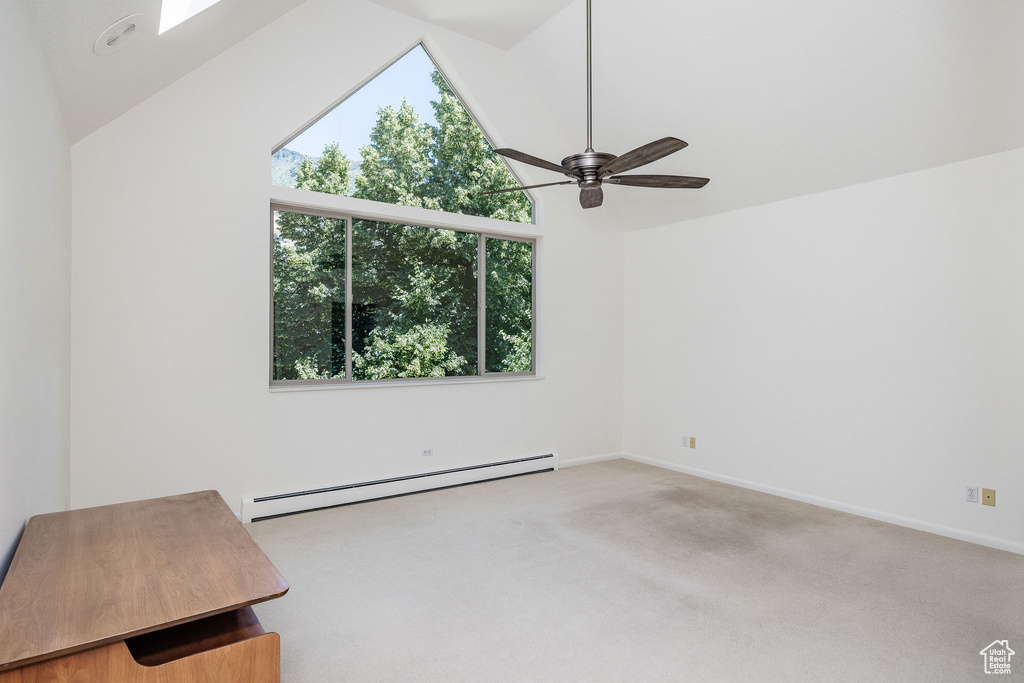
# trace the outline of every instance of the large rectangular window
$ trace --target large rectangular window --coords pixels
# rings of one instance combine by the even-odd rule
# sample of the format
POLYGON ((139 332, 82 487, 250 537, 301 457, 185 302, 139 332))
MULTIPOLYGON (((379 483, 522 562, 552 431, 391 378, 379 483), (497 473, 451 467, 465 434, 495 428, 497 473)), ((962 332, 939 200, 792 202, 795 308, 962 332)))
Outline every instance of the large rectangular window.
POLYGON ((273 211, 273 267, 272 384, 326 384, 430 378, 453 378, 534 373, 534 241, 442 228, 399 224, 295 210, 273 211))

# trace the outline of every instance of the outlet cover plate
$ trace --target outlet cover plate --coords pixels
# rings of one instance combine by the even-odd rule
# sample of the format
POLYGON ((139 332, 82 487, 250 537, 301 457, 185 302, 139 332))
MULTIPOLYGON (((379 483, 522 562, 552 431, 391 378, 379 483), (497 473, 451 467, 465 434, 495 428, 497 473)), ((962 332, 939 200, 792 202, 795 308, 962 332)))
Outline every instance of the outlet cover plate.
POLYGON ((996 506, 995 497, 995 489, 982 488, 982 504, 990 506, 996 506))
POLYGON ((966 501, 969 502, 976 503, 980 502, 980 491, 978 486, 972 486, 968 485, 966 488, 966 501))

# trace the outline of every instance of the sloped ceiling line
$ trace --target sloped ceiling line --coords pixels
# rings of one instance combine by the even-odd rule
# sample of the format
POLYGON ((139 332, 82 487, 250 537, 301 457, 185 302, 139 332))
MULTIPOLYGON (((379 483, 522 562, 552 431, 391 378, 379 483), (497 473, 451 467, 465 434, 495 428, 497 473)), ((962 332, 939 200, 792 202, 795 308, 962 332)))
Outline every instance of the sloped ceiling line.
MULTIPOLYGON (((651 165, 648 172, 711 177, 713 182, 702 190, 655 191, 612 186, 616 213, 630 217, 624 229, 639 229, 874 180, 1024 146, 1024 4, 1018 0, 903 0, 761 2, 757 0, 633 0, 629 3, 594 0, 594 140, 601 150, 618 154, 669 134, 689 142, 689 148, 651 165)), ((225 0, 157 37, 161 0, 25 0, 33 12, 73 143, 94 131, 298 5, 303 0, 225 0), (148 17, 133 45, 105 58, 92 54, 92 44, 107 25, 135 11, 148 17)), ((583 0, 372 0, 375 4, 504 49, 522 70, 565 140, 583 139, 585 115, 583 0)), ((538 149, 528 140, 505 140, 506 144, 555 161, 579 149, 538 149)))

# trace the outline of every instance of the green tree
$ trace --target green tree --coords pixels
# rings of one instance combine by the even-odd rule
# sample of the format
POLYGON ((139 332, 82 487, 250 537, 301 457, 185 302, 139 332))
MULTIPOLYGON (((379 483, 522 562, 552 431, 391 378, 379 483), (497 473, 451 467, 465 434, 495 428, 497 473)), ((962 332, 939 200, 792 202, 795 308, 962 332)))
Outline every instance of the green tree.
MULTIPOLYGON (((354 327, 353 343, 355 379, 474 374, 477 360, 475 339, 476 319, 476 246, 472 236, 452 231, 360 220, 352 232, 355 261, 353 265, 354 327)), ((443 209, 433 188, 435 159, 430 153, 436 129, 420 122, 412 107, 404 101, 398 110, 381 107, 368 144, 359 150, 363 160, 356 182, 356 197, 378 201, 434 209, 443 209)))
MULTIPOLYGON (((274 379, 305 379, 337 377, 343 375, 345 362, 344 336, 345 224, 342 220, 289 212, 277 212, 274 231, 274 379)), ((327 146, 319 159, 304 159, 297 171, 297 188, 336 193, 348 187, 350 162, 334 143, 327 146)))
POLYGON ((513 187, 519 184, 502 160, 495 154, 474 120, 455 95, 439 71, 434 70, 431 77, 440 94, 440 100, 431 102, 438 125, 431 127, 429 181, 425 187, 426 195, 436 201, 438 208, 445 211, 526 223, 532 221, 532 206, 524 191, 491 195, 479 195, 484 191, 513 187))
POLYGON ((355 179, 356 197, 394 204, 437 209, 436 204, 431 205, 425 201, 430 163, 428 152, 430 141, 430 127, 419 122, 419 117, 411 106, 405 100, 396 112, 392 107, 383 107, 378 110, 378 118, 370 134, 370 143, 359 148, 362 159, 359 176, 355 179))
POLYGON ((524 191, 481 196, 480 192, 513 187, 519 184, 503 161, 495 154, 475 121, 455 95, 439 71, 435 69, 430 77, 439 91, 439 99, 431 102, 437 125, 423 124, 411 105, 404 101, 397 111, 388 106, 378 109, 378 119, 370 135, 370 144, 359 148, 363 161, 356 179, 354 196, 384 202, 527 223, 532 222, 532 205, 524 191))
POLYGON ((523 372, 532 370, 532 244, 518 241, 486 238, 486 368, 488 372, 523 372))
POLYGON ((355 355, 353 372, 356 378, 369 380, 399 378, 436 377, 457 374, 464 364, 464 359, 448 348, 447 339, 449 331, 445 324, 428 323, 415 325, 405 332, 401 332, 394 326, 375 328, 371 343, 362 354, 355 355))
POLYGON ((407 376, 404 364, 418 368, 421 376, 464 375, 475 373, 477 360, 476 345, 476 235, 455 231, 368 221, 355 221, 353 229, 353 350, 355 379, 407 376), (416 339, 416 345, 406 345, 406 353, 381 353, 381 346, 416 339), (374 368, 362 358, 375 358, 379 367, 374 368), (408 356, 414 350, 420 355, 408 356))

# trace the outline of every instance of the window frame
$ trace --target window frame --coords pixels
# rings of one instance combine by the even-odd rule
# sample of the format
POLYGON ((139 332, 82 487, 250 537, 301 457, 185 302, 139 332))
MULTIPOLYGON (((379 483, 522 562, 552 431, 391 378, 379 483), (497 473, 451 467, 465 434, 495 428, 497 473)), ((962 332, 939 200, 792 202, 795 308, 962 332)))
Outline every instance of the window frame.
POLYGON ((410 222, 390 216, 375 215, 370 212, 335 210, 271 200, 269 215, 270 232, 269 269, 269 386, 273 389, 372 387, 376 386, 449 383, 465 383, 538 378, 537 315, 538 292, 537 269, 539 239, 533 236, 517 235, 445 224, 428 220, 410 222), (353 221, 364 220, 473 234, 477 235, 477 374, 462 376, 395 378, 372 380, 354 380, 352 376, 352 245, 353 221), (275 297, 274 286, 274 266, 275 214, 279 212, 298 213, 345 221, 345 376, 341 378, 327 378, 296 380, 280 380, 274 378, 274 345, 275 339, 274 316, 275 297), (486 367, 486 242, 487 238, 531 243, 531 371, 505 372, 487 372, 486 367))

